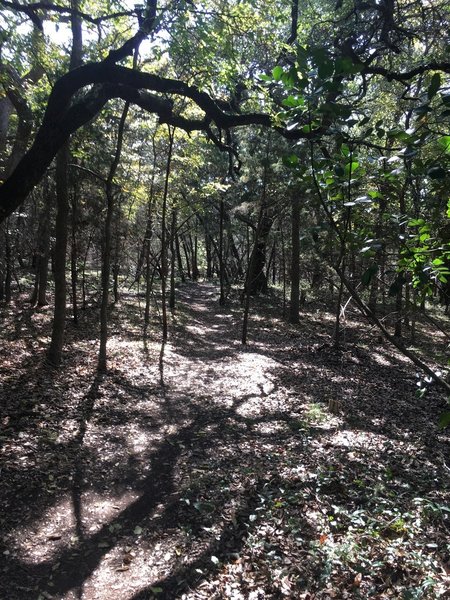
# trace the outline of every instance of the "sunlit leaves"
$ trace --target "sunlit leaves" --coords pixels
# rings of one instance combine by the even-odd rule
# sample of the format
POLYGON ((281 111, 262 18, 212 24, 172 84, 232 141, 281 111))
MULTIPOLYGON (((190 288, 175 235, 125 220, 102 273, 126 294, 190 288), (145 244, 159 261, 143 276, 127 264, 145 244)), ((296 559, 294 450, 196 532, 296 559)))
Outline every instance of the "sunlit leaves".
POLYGON ((448 135, 438 138, 438 142, 441 147, 446 153, 450 153, 450 136, 448 135))

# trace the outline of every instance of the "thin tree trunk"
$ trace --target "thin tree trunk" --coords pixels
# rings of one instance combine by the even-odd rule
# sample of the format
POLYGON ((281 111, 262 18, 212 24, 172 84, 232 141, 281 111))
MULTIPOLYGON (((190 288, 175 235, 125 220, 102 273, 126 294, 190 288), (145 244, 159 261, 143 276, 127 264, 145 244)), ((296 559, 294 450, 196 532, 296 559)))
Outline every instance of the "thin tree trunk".
POLYGON ((82 289, 82 306, 83 310, 86 310, 87 304, 87 300, 86 271, 86 267, 90 246, 92 239, 92 231, 89 236, 85 254, 84 254, 82 266, 82 283, 81 281, 82 289))
POLYGON ((5 303, 8 304, 11 302, 11 297, 12 269, 13 271, 12 262, 12 257, 10 237, 9 230, 10 221, 9 217, 6 221, 5 232, 5 272, 4 295, 5 303))
POLYGON ((112 267, 113 281, 113 291, 114 303, 117 303, 119 300, 119 286, 120 264, 119 258, 120 250, 120 214, 121 216, 120 206, 117 212, 115 222, 115 233, 114 240, 115 238, 114 253, 114 259, 112 267))
MULTIPOLYGON (((51 342, 48 351, 48 360, 57 367, 61 362, 64 337, 66 313, 66 259, 68 236, 69 202, 68 185, 68 166, 70 162, 70 142, 66 141, 56 157, 56 195, 57 209, 55 229, 55 254, 54 263, 55 297, 54 315, 51 342)), ((72 47, 70 63, 70 70, 77 68, 82 62, 82 31, 81 20, 76 12, 79 8, 79 0, 71 0, 71 7, 74 11, 71 16, 72 42, 72 47)))
POLYGON ((38 286, 37 303, 38 307, 46 306, 48 304, 47 299, 48 268, 50 245, 50 207, 47 201, 44 208, 44 221, 42 235, 42 241, 40 251, 38 271, 38 286))
POLYGON ((189 279, 192 279, 192 273, 190 263, 188 248, 185 240, 183 236, 182 240, 182 244, 183 250, 185 256, 187 273, 189 279))
MULTIPOLYGON (((399 338, 402 338, 403 311, 403 296, 404 284, 400 277, 398 280, 398 288, 396 296, 395 305, 396 318, 394 330, 394 335, 399 338)), ((405 197, 407 184, 406 181, 400 194, 399 203, 400 214, 405 216, 406 212, 405 197)), ((406 231, 406 226, 402 218, 399 228, 400 239, 404 239, 406 231)), ((400 248, 399 247, 398 256, 398 261, 399 263, 402 257, 400 248)))
POLYGON ((145 291, 144 329, 146 335, 150 319, 150 306, 152 285, 155 269, 153 269, 153 273, 151 275, 151 262, 150 258, 151 242, 153 231, 153 215, 154 193, 154 187, 156 168, 156 156, 155 139, 153 135, 153 151, 154 155, 153 162, 152 175, 149 193, 147 209, 147 220, 144 244, 145 272, 145 282, 146 286, 145 291))
POLYGON ((53 263, 55 292, 53 324, 51 340, 47 355, 49 362, 55 366, 59 366, 61 362, 64 339, 66 312, 66 254, 67 250, 69 206, 67 169, 70 153, 69 144, 67 141, 58 154, 56 161, 56 189, 57 209, 55 227, 55 233, 54 258, 53 263))
POLYGON ((220 296, 219 303, 222 307, 225 303, 225 293, 224 270, 224 211, 225 213, 224 205, 224 201, 221 197, 220 204, 220 210, 219 233, 219 268, 220 290, 220 296))
POLYGON ((291 200, 291 245, 292 249, 291 258, 291 270, 290 277, 291 281, 290 298, 289 322, 293 324, 299 324, 300 298, 300 201, 295 193, 291 200))
POLYGON ((180 247, 180 243, 178 234, 176 232, 175 237, 175 242, 176 254, 178 266, 179 275, 180 275, 182 283, 186 282, 185 281, 185 278, 182 259, 181 254, 180 247))
POLYGON ((175 242, 177 222, 177 214, 176 209, 172 209, 171 232, 170 242, 171 256, 170 281, 169 308, 174 311, 175 305, 175 273, 176 257, 175 242))
POLYGON ((75 185, 72 198, 72 211, 71 228, 72 232, 71 247, 71 277, 72 299, 72 305, 73 321, 75 325, 78 324, 78 307, 77 294, 78 278, 77 265, 78 259, 77 236, 78 206, 78 197, 77 199, 78 189, 76 185, 75 185))
POLYGON ((101 276, 101 280, 102 294, 100 312, 100 340, 98 362, 98 371, 102 373, 106 372, 107 368, 107 355, 108 321, 109 288, 110 278, 111 256, 112 221, 114 210, 114 199, 113 180, 119 164, 123 142, 125 124, 129 109, 129 103, 126 101, 119 123, 116 150, 106 183, 107 212, 104 227, 104 245, 101 276))
POLYGON ((199 276, 198 261, 198 239, 197 234, 194 234, 194 238, 192 241, 192 237, 189 233, 189 238, 190 242, 192 259, 192 277, 193 281, 198 281, 199 276))
POLYGON ((167 245, 166 240, 167 214, 167 209, 168 191, 174 137, 174 131, 168 125, 169 137, 169 143, 166 167, 165 179, 163 197, 161 227, 161 278, 162 312, 163 342, 167 342, 168 332, 167 308, 166 301, 166 294, 168 267, 167 245))
POLYGON ((280 222, 281 245, 282 253, 282 275, 283 297, 283 312, 282 314, 284 320, 286 316, 286 301, 287 297, 286 290, 286 252, 284 235, 283 230, 283 224, 280 222))

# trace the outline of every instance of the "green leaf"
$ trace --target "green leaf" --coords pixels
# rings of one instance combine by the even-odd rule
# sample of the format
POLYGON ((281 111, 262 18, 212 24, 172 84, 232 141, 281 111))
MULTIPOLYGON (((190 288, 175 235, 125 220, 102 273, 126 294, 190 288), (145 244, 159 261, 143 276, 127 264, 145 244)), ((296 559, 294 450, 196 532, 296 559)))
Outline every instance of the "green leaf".
POLYGON ((341 153, 343 156, 348 157, 350 154, 350 149, 348 145, 346 144, 342 144, 340 149, 341 153))
POLYGON ((279 66, 274 67, 272 71, 272 75, 274 80, 276 81, 280 81, 282 77, 284 72, 282 67, 278 65, 279 66))
POLYGON ((345 173, 346 175, 350 175, 354 173, 359 166, 359 163, 355 161, 348 163, 345 166, 345 173))
POLYGON ((159 587, 150 587, 150 590, 154 595, 163 593, 163 588, 159 587))
POLYGON ((296 108, 296 107, 304 105, 304 100, 301 96, 300 98, 290 95, 282 101, 282 105, 289 108, 296 108))
POLYGON ((450 411, 445 411, 440 417, 438 423, 440 428, 447 428, 450 424, 450 411))
POLYGON ((421 226, 425 225, 425 221, 422 219, 410 219, 412 220, 408 221, 408 226, 412 227, 417 226, 421 226))
POLYGON ((334 72, 334 65, 332 61, 328 59, 326 59, 318 65, 318 71, 319 77, 325 79, 332 76, 334 72))
POLYGON ((288 72, 283 72, 281 78, 281 80, 283 83, 287 88, 291 88, 295 86, 295 85, 298 80, 298 76, 296 71, 295 68, 291 68, 288 72))
POLYGON ((378 265, 376 264, 372 264, 362 275, 361 280, 364 286, 365 285, 369 285, 373 277, 378 271, 378 265))
POLYGON ((297 46, 297 58, 298 66, 306 70, 308 65, 307 66, 308 60, 308 52, 306 48, 302 46, 298 45, 300 46, 297 46))
POLYGON ((432 263, 434 266, 439 266, 445 264, 445 261, 440 258, 437 258, 433 260, 432 263))
POLYGON ((364 65, 354 63, 351 58, 347 57, 341 57, 336 60, 335 69, 338 74, 348 75, 355 74, 361 71, 364 65))
POLYGON ((299 157, 294 154, 292 154, 288 156, 283 156, 282 159, 283 163, 286 167, 293 168, 299 164, 299 157))
POLYGON ((438 142, 443 149, 445 153, 450 153, 450 136, 448 135, 444 136, 442 136, 442 137, 438 139, 438 142))
POLYGON ((439 89, 441 85, 441 77, 439 73, 435 73, 432 77, 430 85, 428 89, 428 97, 430 100, 435 96, 439 89))

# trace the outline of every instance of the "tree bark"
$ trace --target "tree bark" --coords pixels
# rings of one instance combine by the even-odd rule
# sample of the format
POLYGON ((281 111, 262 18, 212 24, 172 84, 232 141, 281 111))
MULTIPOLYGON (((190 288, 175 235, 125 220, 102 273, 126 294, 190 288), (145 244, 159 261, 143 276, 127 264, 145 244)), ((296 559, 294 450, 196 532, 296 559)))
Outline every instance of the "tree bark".
POLYGON ((105 373, 107 369, 107 356, 108 322, 109 288, 110 279, 111 259, 112 222, 114 210, 114 195, 113 182, 120 160, 123 142, 125 124, 129 109, 129 103, 125 103, 118 128, 117 143, 114 158, 110 168, 108 177, 106 181, 106 188, 107 210, 104 228, 104 245, 101 277, 102 297, 100 311, 100 338, 98 364, 97 370, 101 373, 105 373))
POLYGON ((170 241, 171 257, 170 280, 169 306, 171 310, 175 310, 175 279, 176 257, 175 239, 176 235, 177 219, 177 213, 176 209, 172 209, 171 232, 170 241))
POLYGON ((161 230, 161 278, 162 312, 163 342, 167 342, 168 332, 167 306, 166 299, 166 295, 168 268, 167 243, 167 237, 166 233, 167 227, 167 212, 168 192, 174 137, 174 130, 169 127, 169 142, 166 167, 162 207, 161 230))
POLYGON ((67 250, 69 205, 68 190, 67 165, 69 164, 70 152, 69 146, 67 142, 58 155, 56 162, 56 188, 57 208, 55 228, 55 238, 53 268, 55 290, 54 311, 51 340, 47 355, 49 362, 55 366, 59 366, 61 362, 64 337, 66 310, 66 254, 67 250))
POLYGON ((219 232, 219 268, 220 290, 220 294, 219 303, 222 307, 225 303, 225 284, 224 277, 225 279, 224 260, 224 216, 225 210, 223 197, 220 202, 220 209, 219 232))
POLYGON ((291 281, 290 298, 289 323, 295 324, 299 324, 300 300, 300 202, 298 197, 295 193, 291 200, 291 270, 290 277, 291 281))
MULTIPOLYGON (((66 258, 68 238, 69 201, 68 184, 68 166, 70 162, 70 150, 69 135, 60 138, 59 149, 56 161, 56 196, 57 208, 55 232, 55 258, 54 263, 55 297, 54 313, 51 342, 48 351, 48 359, 53 365, 57 366, 61 363, 64 338, 66 311, 66 258)), ((72 46, 70 62, 70 70, 76 69, 82 62, 82 30, 80 17, 73 13, 71 17, 72 41, 72 46)), ((72 8, 78 10, 78 0, 71 0, 72 8)))

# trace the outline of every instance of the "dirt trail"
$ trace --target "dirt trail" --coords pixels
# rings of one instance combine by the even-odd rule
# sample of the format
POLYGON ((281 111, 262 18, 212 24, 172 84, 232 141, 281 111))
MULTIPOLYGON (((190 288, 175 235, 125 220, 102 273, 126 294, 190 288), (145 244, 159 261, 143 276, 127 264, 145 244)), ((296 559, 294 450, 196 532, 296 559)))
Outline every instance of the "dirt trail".
MULTIPOLYGON (((388 577, 394 594, 400 594, 408 569, 395 577, 383 570, 384 553, 390 541, 379 542, 380 534, 401 510, 420 511, 415 497, 440 503, 445 492, 443 460, 446 439, 436 428, 430 414, 437 414, 444 401, 436 394, 414 402, 415 377, 409 366, 382 346, 375 347, 372 340, 361 340, 361 324, 349 322, 345 352, 335 353, 325 345, 333 318, 306 312, 299 328, 285 326, 275 311, 252 315, 250 344, 240 345, 241 311, 238 306, 219 308, 217 289, 208 283, 183 285, 167 343, 162 350, 157 336, 143 342, 139 313, 115 320, 110 345, 111 371, 101 379, 92 376, 96 345, 91 326, 69 333, 72 350, 63 373, 54 374, 31 353, 32 343, 25 339, 22 349, 22 367, 2 356, 4 380, 0 392, 8 392, 3 415, 2 528, 0 599, 11 600, 30 598, 68 600, 134 600, 152 598, 226 598, 252 600, 281 597, 326 599, 333 588, 341 599, 355 592, 356 547, 331 570, 326 566, 339 548, 355 539, 354 514, 366 510, 378 534, 358 553, 379 563, 356 587, 362 597, 388 577), (330 399, 338 400, 339 415, 331 415, 326 408, 330 399), (337 517, 336 506, 346 517, 337 517)), ((426 539, 437 545, 415 571, 416 580, 432 570, 439 585, 445 531, 442 523, 428 526, 426 539)))

